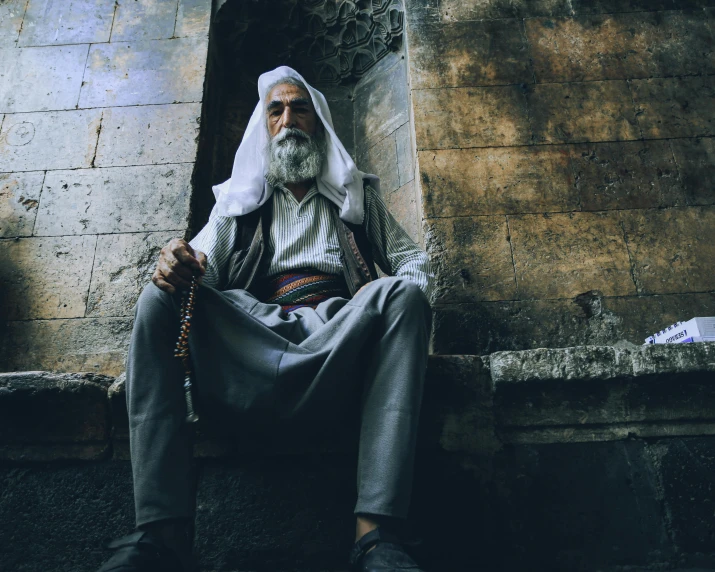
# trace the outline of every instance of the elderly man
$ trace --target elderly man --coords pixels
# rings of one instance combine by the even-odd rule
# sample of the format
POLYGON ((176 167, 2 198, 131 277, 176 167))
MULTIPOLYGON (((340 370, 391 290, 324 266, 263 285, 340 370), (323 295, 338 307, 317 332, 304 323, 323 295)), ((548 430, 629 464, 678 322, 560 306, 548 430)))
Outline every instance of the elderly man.
POLYGON ((431 319, 428 299, 432 277, 427 258, 391 216, 377 191, 378 179, 359 171, 335 134, 326 99, 291 68, 282 67, 259 77, 259 102, 237 152, 231 179, 213 188, 217 201, 207 226, 189 243, 175 238, 162 250, 154 276, 139 299, 127 367, 127 392, 137 531, 111 545, 117 550, 99 572, 150 572, 194 570, 191 549, 195 500, 191 474, 191 451, 181 365, 172 355, 178 331, 180 295, 197 275, 201 277, 190 333, 190 348, 199 413, 242 428, 336 426, 350 409, 360 414, 356 543, 350 558, 354 570, 376 572, 419 569, 388 530, 388 523, 408 516, 417 425, 421 401, 431 319), (378 278, 374 262, 390 277, 378 278))

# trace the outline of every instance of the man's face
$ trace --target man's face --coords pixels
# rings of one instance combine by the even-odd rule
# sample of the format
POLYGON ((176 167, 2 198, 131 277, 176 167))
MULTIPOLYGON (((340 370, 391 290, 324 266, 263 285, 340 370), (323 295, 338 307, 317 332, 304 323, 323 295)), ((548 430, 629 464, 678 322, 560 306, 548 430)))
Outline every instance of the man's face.
POLYGON ((269 139, 267 150, 269 161, 266 178, 274 184, 279 183, 290 184, 308 181, 316 178, 321 172, 326 157, 326 142, 325 131, 316 113, 309 95, 305 89, 291 84, 278 84, 270 90, 267 97, 266 111, 269 139))
POLYGON ((300 87, 289 84, 279 84, 272 88, 266 99, 267 103, 266 110, 268 130, 271 138, 276 137, 284 128, 296 128, 311 136, 315 134, 318 123, 317 116, 308 93, 300 87))

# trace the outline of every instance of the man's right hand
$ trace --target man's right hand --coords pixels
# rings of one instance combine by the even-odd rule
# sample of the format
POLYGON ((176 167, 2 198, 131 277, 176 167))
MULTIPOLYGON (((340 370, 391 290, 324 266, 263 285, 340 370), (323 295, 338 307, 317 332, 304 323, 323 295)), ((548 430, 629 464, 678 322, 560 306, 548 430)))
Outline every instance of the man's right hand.
POLYGON ((206 255, 193 249, 185 240, 174 238, 161 251, 156 269, 152 277, 153 283, 161 289, 171 294, 175 293, 177 289, 189 289, 193 275, 202 276, 206 273, 206 255))

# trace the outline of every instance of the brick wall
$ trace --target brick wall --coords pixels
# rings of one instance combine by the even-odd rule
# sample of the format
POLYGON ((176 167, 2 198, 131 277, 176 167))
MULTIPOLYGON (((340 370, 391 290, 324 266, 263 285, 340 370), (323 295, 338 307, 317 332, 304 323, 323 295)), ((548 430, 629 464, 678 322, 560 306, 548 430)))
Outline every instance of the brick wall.
POLYGON ((409 59, 419 173, 428 246, 439 272, 440 291, 436 307, 435 349, 444 353, 480 353, 498 350, 615 342, 621 338, 640 344, 647 335, 677 320, 715 313, 715 190, 711 177, 715 170, 715 102, 714 5, 710 1, 566 0, 418 0, 407 7, 409 59))
POLYGON ((75 0, 66 3, 47 0, 10 0, 0 4, 0 225, 1 309, 5 323, 0 368, 5 371, 39 369, 117 373, 122 370, 135 300, 152 272, 158 251, 172 236, 183 236, 189 224, 192 173, 196 159, 211 7, 211 0, 75 0))

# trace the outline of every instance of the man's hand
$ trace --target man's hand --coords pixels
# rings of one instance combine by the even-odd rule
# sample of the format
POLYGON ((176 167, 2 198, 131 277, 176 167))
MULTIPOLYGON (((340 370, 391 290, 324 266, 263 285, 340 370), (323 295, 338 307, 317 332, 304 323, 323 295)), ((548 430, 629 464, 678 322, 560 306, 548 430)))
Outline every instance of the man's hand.
POLYGON ((177 289, 189 289, 193 275, 203 276, 206 271, 206 257, 204 253, 195 251, 185 240, 175 238, 170 241, 161 251, 156 269, 152 277, 153 283, 161 289, 171 294, 175 293, 177 289))

